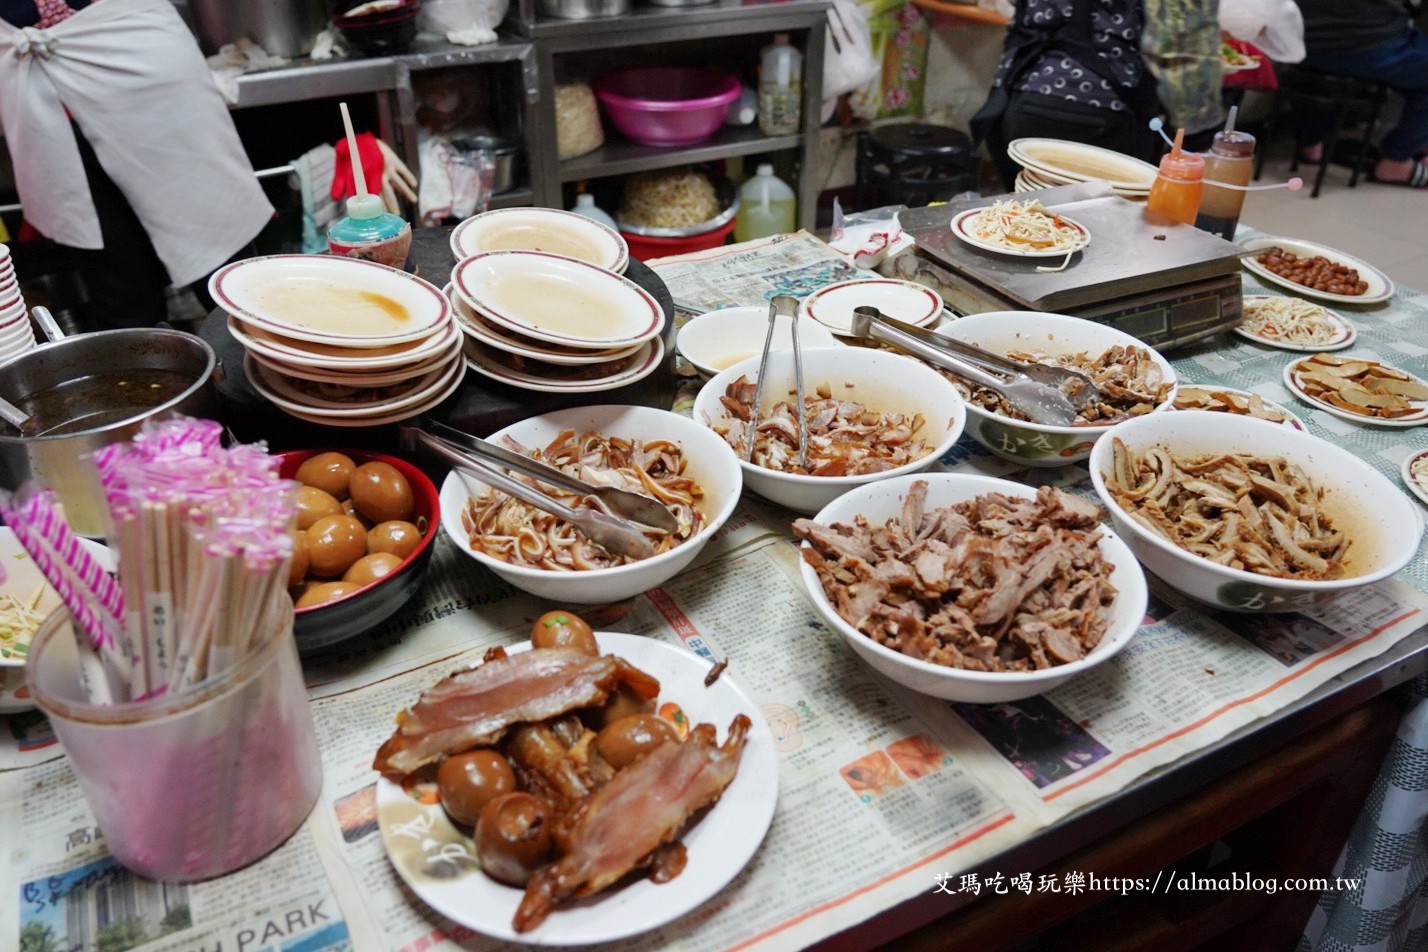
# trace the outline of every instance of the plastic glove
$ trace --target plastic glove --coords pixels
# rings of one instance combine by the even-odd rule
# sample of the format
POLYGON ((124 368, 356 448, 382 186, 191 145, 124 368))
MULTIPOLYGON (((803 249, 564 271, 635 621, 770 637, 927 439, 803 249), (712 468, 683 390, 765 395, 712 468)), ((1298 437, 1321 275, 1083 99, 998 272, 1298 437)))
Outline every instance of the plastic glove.
MULTIPOLYGON (((356 135, 357 145, 367 192, 371 194, 381 194, 384 171, 384 156, 377 139, 371 133, 363 132, 356 135)), ((357 195, 348 141, 345 137, 335 144, 335 170, 331 193, 332 200, 341 202, 347 197, 357 195)))
POLYGON ((415 188, 418 183, 417 177, 388 144, 380 138, 377 143, 384 159, 384 165, 381 192, 384 203, 388 210, 396 214, 401 214, 398 195, 410 203, 418 202, 415 188))

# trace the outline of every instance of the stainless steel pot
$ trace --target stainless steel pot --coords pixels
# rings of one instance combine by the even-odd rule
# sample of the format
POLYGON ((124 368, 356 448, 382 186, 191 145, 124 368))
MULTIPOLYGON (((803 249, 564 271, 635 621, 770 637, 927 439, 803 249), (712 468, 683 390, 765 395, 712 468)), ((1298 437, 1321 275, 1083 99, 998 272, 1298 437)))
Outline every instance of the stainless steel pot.
POLYGON ((245 37, 252 39, 271 55, 292 58, 310 54, 317 34, 329 23, 326 0, 189 0, 189 6, 201 44, 206 54, 214 54, 224 45, 245 37))
POLYGON ((602 18, 624 15, 630 11, 633 0, 538 0, 537 5, 538 12, 543 16, 566 19, 579 19, 602 18))
MULTIPOLYGON (((215 416, 214 380, 219 368, 213 349, 199 337, 169 329, 140 328, 96 332, 54 340, 0 363, 0 395, 14 404, 61 383, 96 374, 135 370, 169 370, 194 378, 192 385, 168 401, 137 415, 98 427, 60 435, 27 438, 0 432, 0 487, 14 490, 29 478, 57 492, 69 524, 78 533, 89 536, 104 536, 104 498, 97 474, 86 455, 104 446, 130 439, 146 420, 180 415, 215 416)), ((5 424, 0 423, 0 431, 15 432, 5 424)))

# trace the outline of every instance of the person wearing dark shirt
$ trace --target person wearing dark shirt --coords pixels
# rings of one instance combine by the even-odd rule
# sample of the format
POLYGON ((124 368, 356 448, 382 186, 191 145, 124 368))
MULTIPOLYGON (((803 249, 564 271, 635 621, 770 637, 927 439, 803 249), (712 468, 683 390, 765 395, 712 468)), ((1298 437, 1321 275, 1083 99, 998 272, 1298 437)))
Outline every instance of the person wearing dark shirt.
POLYGON ((1019 0, 988 100, 971 124, 976 141, 986 141, 1006 187, 1011 188, 1019 167, 1006 153, 1007 144, 1020 137, 1052 137, 1095 145, 1130 154, 1141 153, 1145 124, 1155 113, 1154 81, 1142 60, 1139 44, 1144 23, 1143 4, 1137 0, 1019 0))
MULTIPOLYGON (((1404 99, 1400 122, 1379 141, 1380 157, 1370 175, 1375 181, 1428 189, 1428 165, 1421 159, 1428 146, 1428 38, 1414 26, 1404 0, 1296 0, 1304 18, 1307 55, 1302 64, 1321 72, 1383 81, 1404 99)), ((1308 144, 1303 158, 1318 162, 1328 130, 1323 116, 1300 114, 1297 118, 1301 140, 1308 144)))

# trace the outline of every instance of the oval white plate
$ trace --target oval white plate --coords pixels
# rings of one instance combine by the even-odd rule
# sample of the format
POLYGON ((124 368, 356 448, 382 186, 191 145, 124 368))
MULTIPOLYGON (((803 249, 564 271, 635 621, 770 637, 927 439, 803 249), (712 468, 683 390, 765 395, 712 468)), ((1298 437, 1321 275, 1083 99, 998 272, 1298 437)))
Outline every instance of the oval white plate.
POLYGON ((460 296, 451 291, 451 296, 460 329, 467 335, 491 347, 517 355, 556 364, 581 365, 612 360, 634 353, 642 344, 618 348, 594 350, 555 349, 557 345, 551 345, 551 349, 539 347, 539 342, 528 339, 522 340, 502 332, 501 328, 488 322, 470 308, 460 296))
POLYGON ((965 211, 955 216, 951 223, 951 233, 964 242, 975 247, 995 253, 1017 257, 1034 258, 1065 258, 1069 253, 1082 250, 1090 244, 1091 236, 1085 226, 1063 215, 1058 215, 1062 221, 1078 230, 1081 234, 1081 241, 1074 249, 1048 250, 1017 250, 1001 247, 976 237, 970 231, 972 219, 988 208, 983 207, 965 211))
MULTIPOLYGON (((1233 332, 1249 340, 1280 349, 1298 352, 1324 352, 1338 350, 1352 345, 1357 340, 1357 331, 1354 325, 1335 312, 1326 308, 1327 319, 1335 328, 1335 335, 1329 342, 1322 344, 1298 344, 1275 338, 1263 336, 1254 333, 1242 325, 1233 328, 1233 332)), ((1243 300, 1246 309, 1254 302, 1274 299, 1273 296, 1257 295, 1246 295, 1243 300)))
POLYGON ((1156 166, 1112 150, 1070 141, 1050 138, 1018 138, 1008 144, 1008 154, 1016 162, 1042 175, 1069 182, 1096 180, 1106 181, 1120 192, 1148 192, 1158 173, 1156 166))
POLYGON ((1241 257, 1242 265, 1258 277, 1298 294, 1322 300, 1346 304, 1371 304, 1386 301, 1395 293, 1394 283, 1382 272, 1362 260, 1332 248, 1311 242, 1279 237, 1260 237, 1239 242, 1246 249, 1258 253, 1275 246, 1301 257, 1322 256, 1331 261, 1357 270, 1368 287, 1363 295, 1344 295, 1315 290, 1275 274, 1257 261, 1254 254, 1241 257))
POLYGON ((927 326, 936 322, 942 313, 943 301, 935 291, 912 282, 889 279, 848 280, 828 286, 804 298, 800 306, 800 314, 810 317, 837 334, 851 337, 851 321, 854 308, 861 306, 876 306, 884 315, 918 326, 927 326))
POLYGON ((603 349, 633 346, 660 335, 665 315, 653 296, 629 279, 589 263, 544 252, 520 251, 498 251, 479 254, 458 262, 450 278, 457 293, 473 309, 492 322, 538 340, 578 348, 603 349))
MULTIPOLYGON (((1350 412, 1309 395, 1297 381, 1296 366, 1307 357, 1286 365, 1283 372, 1283 381, 1295 396, 1316 407, 1343 420, 1366 425, 1394 428, 1410 428, 1428 423, 1428 401, 1408 401, 1412 405, 1418 407, 1418 411, 1408 416, 1392 418, 1371 417, 1350 412)), ((1412 380, 1421 384, 1425 382, 1414 375, 1408 374, 1412 380)), ((1404 373, 1409 373, 1391 365, 1384 365, 1404 373)))
POLYGON ((289 337, 355 348, 381 347, 419 339, 430 335, 450 319, 450 305, 437 287, 414 275, 367 260, 346 257, 293 254, 251 258, 228 265, 216 272, 209 282, 209 291, 219 306, 241 320, 289 337), (400 312, 395 315, 387 313, 388 306, 400 312), (380 304, 372 306, 373 295, 380 304))
POLYGON ((437 406, 454 393, 464 380, 467 364, 464 359, 455 362, 456 373, 449 383, 439 392, 417 404, 393 412, 371 417, 341 417, 325 416, 315 411, 284 408, 289 415, 308 422, 326 426, 345 427, 374 427, 398 422, 418 416, 437 406))
POLYGON ((463 361, 460 357, 422 378, 416 388, 386 400, 361 404, 340 404, 313 399, 286 384, 279 374, 275 374, 245 357, 245 368, 250 383, 257 392, 285 411, 294 411, 325 419, 365 419, 377 416, 384 416, 428 400, 437 393, 445 391, 453 381, 464 374, 463 361))
MULTIPOLYGON (((685 359, 703 373, 711 376, 741 360, 761 354, 768 327, 768 307, 759 306, 727 308, 701 314, 687 321, 677 335, 677 348, 685 359)), ((800 346, 805 349, 839 346, 838 339, 823 326, 805 315, 801 315, 798 320, 800 346)), ((770 349, 787 350, 792 348, 791 321, 778 321, 770 349)))
POLYGON ((389 370, 357 372, 345 372, 311 367, 279 360, 253 349, 247 350, 245 355, 268 369, 290 377, 317 382, 364 387, 379 387, 399 383, 428 373, 447 363, 455 353, 460 352, 463 339, 457 334, 446 351, 418 361, 406 363, 389 370))
MULTIPOLYGON (((701 906, 733 879, 751 859, 767 833, 778 800, 778 762, 773 738, 762 712, 727 672, 707 688, 703 681, 712 664, 688 651, 647 637, 599 631, 595 636, 602 650, 620 657, 660 680, 660 701, 677 702, 693 723, 713 723, 722 743, 735 716, 742 713, 752 721, 736 776, 716 804, 680 838, 688 850, 688 865, 673 881, 657 885, 644 878, 552 912, 545 922, 529 933, 515 934, 511 922, 524 891, 495 882, 478 869, 470 836, 450 823, 439 804, 423 804, 404 792, 401 786, 382 777, 377 784, 378 817, 384 845, 399 875, 424 902, 459 924, 489 936, 536 945, 563 946, 618 940, 657 928, 701 906), (439 851, 447 858, 461 854, 466 861, 455 868, 448 862, 439 876, 422 872, 425 859, 439 851)), ((516 654, 525 646, 507 649, 516 654)))
POLYGON ((488 378, 523 389, 554 393, 592 393, 618 388, 641 380, 660 366, 665 356, 663 339, 656 337, 639 348, 629 366, 619 372, 606 377, 580 380, 564 380, 525 373, 506 366, 483 352, 481 344, 470 340, 465 348, 466 360, 471 369, 488 378))
MULTIPOLYGON (((1307 432, 1307 428, 1300 417, 1281 404, 1260 397, 1265 407, 1280 412, 1285 418, 1280 424, 1307 432)), ((1254 395, 1249 391, 1236 388, 1190 384, 1180 384, 1177 390, 1177 400, 1188 391, 1197 390, 1220 392, 1242 396, 1247 398, 1254 395)), ((1248 416, 1248 414, 1230 414, 1226 411, 1207 411, 1190 408, 1181 408, 1172 404, 1172 410, 1187 412, 1224 412, 1228 415, 1239 415, 1248 416)))
POLYGON ((1401 476, 1406 486, 1419 500, 1428 506, 1428 486, 1424 486, 1414 478, 1411 471, 1413 462, 1428 456, 1428 448, 1414 453, 1405 458, 1401 466, 1401 476))
POLYGON ((227 322, 228 330, 243 347, 279 361, 332 370, 349 371, 384 370, 421 361, 452 347, 452 342, 462 336, 452 322, 427 338, 416 342, 366 350, 360 350, 313 343, 301 346, 304 342, 296 341, 249 326, 230 315, 227 322))
POLYGON ((628 244, 618 232, 601 223, 569 211, 535 208, 511 208, 488 211, 469 218, 457 225, 450 238, 451 247, 457 260, 490 251, 519 250, 543 251, 581 260, 617 273, 624 273, 628 263, 628 244))

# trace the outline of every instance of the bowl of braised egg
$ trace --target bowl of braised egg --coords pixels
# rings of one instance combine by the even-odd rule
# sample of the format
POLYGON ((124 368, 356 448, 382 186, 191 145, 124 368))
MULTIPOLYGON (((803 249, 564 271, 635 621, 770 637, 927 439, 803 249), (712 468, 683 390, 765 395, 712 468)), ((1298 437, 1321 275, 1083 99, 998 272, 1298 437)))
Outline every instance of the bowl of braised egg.
POLYGON ((417 466, 397 457, 366 450, 298 450, 280 454, 280 475, 297 481, 298 516, 289 589, 295 604, 294 631, 300 653, 319 651, 369 632, 387 620, 415 594, 431 558, 440 520, 440 503, 435 485, 417 466))

